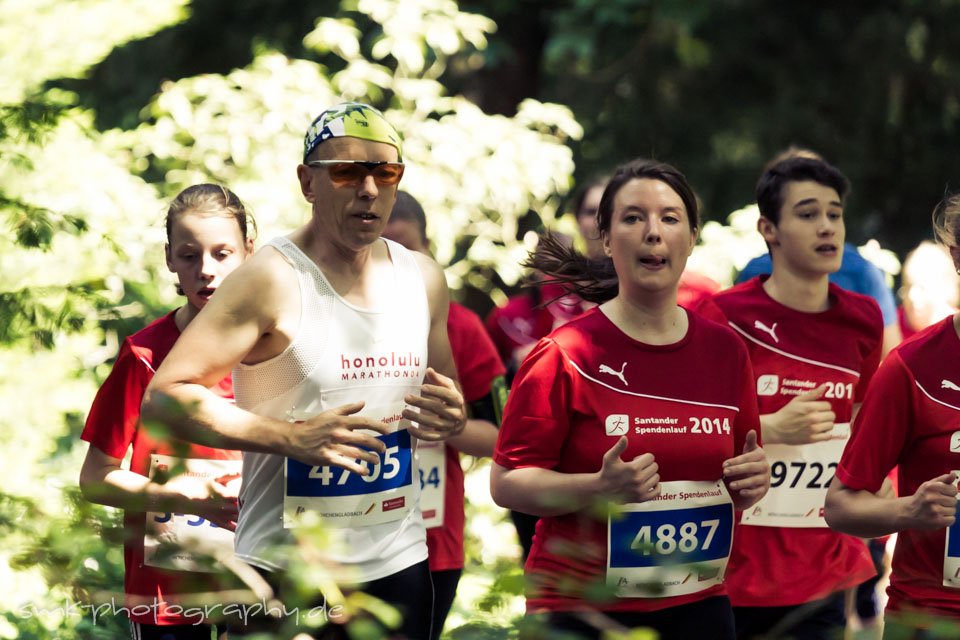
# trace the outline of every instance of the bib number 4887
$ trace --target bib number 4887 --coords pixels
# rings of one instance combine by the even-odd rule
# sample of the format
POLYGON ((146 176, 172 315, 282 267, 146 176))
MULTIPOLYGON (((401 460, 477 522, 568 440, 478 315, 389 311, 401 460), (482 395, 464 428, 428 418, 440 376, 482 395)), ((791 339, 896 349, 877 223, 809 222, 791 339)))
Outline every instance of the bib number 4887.
POLYGON ((685 522, 678 527, 674 524, 666 523, 655 528, 651 525, 643 525, 638 531, 631 545, 631 549, 639 552, 646 556, 653 554, 666 555, 672 554, 678 550, 682 553, 687 554, 698 550, 709 551, 718 527, 720 523, 720 519, 711 519, 698 522, 685 522))

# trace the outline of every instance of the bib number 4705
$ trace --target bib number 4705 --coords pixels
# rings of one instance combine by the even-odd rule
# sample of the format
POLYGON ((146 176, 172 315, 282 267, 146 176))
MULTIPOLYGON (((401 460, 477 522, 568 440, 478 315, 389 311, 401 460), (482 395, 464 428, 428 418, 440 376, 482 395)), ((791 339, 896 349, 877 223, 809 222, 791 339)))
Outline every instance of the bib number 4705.
MULTIPOLYGON (((361 475, 360 478, 366 482, 371 483, 381 478, 381 471, 383 480, 393 479, 400 472, 401 466, 396 456, 399 451, 399 446, 392 446, 387 448, 382 458, 382 463, 372 464, 357 460, 357 464, 368 464, 369 475, 361 475)), ((335 473, 330 466, 313 466, 310 470, 308 475, 309 479, 320 479, 322 486, 329 486, 333 481, 335 473)), ((335 483, 341 486, 346 484, 352 472, 345 469, 338 469, 339 475, 335 483)))

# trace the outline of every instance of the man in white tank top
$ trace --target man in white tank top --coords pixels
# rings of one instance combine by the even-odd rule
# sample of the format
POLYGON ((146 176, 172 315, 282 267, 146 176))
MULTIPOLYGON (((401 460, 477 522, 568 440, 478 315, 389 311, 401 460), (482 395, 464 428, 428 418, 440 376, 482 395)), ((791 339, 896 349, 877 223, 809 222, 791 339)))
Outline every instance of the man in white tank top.
MULTIPOLYGON (((375 108, 348 102, 322 112, 307 131, 303 161, 296 169, 303 195, 312 208, 311 220, 288 236, 271 241, 225 281, 207 307, 186 330, 155 375, 144 400, 144 417, 162 422, 186 440, 245 451, 236 540, 237 555, 276 583, 290 565, 307 560, 295 554, 293 530, 299 523, 321 521, 329 535, 321 554, 337 565, 336 580, 392 603, 403 613, 402 637, 429 638, 432 599, 415 457, 416 440, 437 441, 459 434, 467 418, 447 335, 448 289, 441 268, 430 258, 379 238, 389 218, 403 170, 399 135, 375 108), (233 370, 236 406, 208 390, 233 370)), ((282 619, 231 628, 231 637, 291 621, 282 619)))

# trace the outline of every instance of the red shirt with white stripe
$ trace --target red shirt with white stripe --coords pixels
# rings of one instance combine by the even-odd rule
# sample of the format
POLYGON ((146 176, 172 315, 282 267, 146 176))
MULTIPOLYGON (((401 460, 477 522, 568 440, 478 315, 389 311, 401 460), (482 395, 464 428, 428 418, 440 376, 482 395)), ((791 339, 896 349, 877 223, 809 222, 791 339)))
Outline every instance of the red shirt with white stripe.
MULTIPOLYGON (((144 392, 155 372, 180 335, 174 319, 174 311, 125 339, 111 372, 97 393, 89 413, 81 438, 111 457, 123 459, 132 444, 130 471, 149 477, 152 454, 199 459, 240 460, 241 452, 216 449, 174 440, 166 436, 161 439, 152 436, 140 421, 140 408, 144 392)), ((186 617, 176 609, 171 613, 168 605, 179 603, 176 595, 218 590, 220 586, 211 574, 186 572, 161 569, 144 564, 144 543, 145 513, 127 510, 125 514, 125 543, 124 547, 126 604, 131 608, 140 605, 129 617, 135 622, 154 625, 195 624, 198 617, 186 617)), ((227 376, 216 389, 222 397, 233 398, 231 379, 227 376)))
MULTIPOLYGON (((601 469, 603 455, 625 434, 630 442, 621 459, 630 460, 646 452, 654 454, 662 481, 714 481, 722 478, 722 462, 742 452, 747 431, 760 429, 750 363, 745 347, 732 331, 688 312, 689 326, 686 335, 675 344, 653 346, 631 339, 595 307, 542 339, 520 367, 508 400, 494 456, 495 462, 506 468, 539 467, 565 473, 594 473, 601 469), (706 433, 692 426, 707 418, 733 427, 706 433)), ((604 583, 607 560, 607 518, 589 509, 539 520, 526 571, 536 585, 527 598, 527 611, 599 609, 610 611, 654 611, 725 594, 723 583, 692 594, 663 597, 614 598, 601 603, 585 598, 583 591, 604 583)))
MULTIPOLYGON (((447 327, 452 351, 465 401, 469 404, 481 399, 491 392, 491 384, 496 378, 505 374, 505 370, 494 345, 484 328, 482 321, 474 312, 456 303, 450 303, 447 327)), ((445 478, 444 513, 442 526, 427 529, 427 542, 429 553, 429 566, 431 571, 462 569, 464 565, 464 474, 460 462, 460 453, 452 446, 447 443, 444 447, 445 478)))
MULTIPOLYGON (((807 313, 791 309, 772 299, 763 288, 766 274, 721 292, 697 307, 697 312, 733 328, 739 334, 750 352, 761 416, 777 412, 795 396, 826 383, 828 387, 821 399, 830 402, 837 424, 850 422, 854 404, 861 401, 880 360, 883 324, 880 311, 874 299, 829 284, 830 309, 819 313, 807 313)), ((821 526, 801 527, 749 526, 738 523, 726 581, 732 605, 745 607, 790 606, 808 602, 859 584, 876 574, 864 542, 821 526)), ((767 446, 770 465, 778 463, 767 446)), ((762 508, 763 501, 751 509, 762 508)))
MULTIPOLYGON (((840 461, 836 476, 850 489, 877 492, 891 468, 899 464, 899 492, 901 496, 912 496, 922 483, 947 473, 960 471, 960 369, 960 341, 951 316, 919 333, 893 350, 879 368, 856 419, 856 427, 840 461)), ((925 609, 960 619, 960 588, 943 586, 947 528, 934 531, 905 530, 898 533, 890 577, 888 610, 925 609)), ((960 586, 960 568, 949 574, 960 586)), ((953 536, 960 536, 960 527, 954 525, 953 536)))

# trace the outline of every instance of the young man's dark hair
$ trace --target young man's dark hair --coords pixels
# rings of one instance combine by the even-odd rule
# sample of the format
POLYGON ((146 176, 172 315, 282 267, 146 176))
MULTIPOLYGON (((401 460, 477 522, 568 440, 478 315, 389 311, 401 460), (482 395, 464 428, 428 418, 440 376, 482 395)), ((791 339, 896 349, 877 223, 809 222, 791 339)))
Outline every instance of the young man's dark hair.
POLYGON ((792 182, 812 181, 834 189, 838 194, 842 203, 849 192, 850 186, 846 177, 835 167, 820 159, 799 156, 787 158, 768 167, 761 176, 756 186, 756 199, 761 215, 769 220, 775 225, 779 223, 785 187, 792 182))

